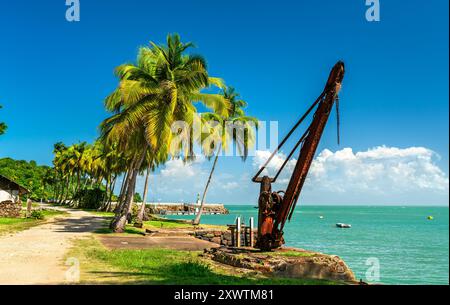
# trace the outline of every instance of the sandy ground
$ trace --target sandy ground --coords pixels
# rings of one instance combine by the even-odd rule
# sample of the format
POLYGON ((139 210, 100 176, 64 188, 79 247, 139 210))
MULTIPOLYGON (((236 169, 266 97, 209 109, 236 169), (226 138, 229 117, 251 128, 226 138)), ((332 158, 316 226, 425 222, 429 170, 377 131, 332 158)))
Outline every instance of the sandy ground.
POLYGON ((70 249, 73 240, 79 238, 84 238, 90 235, 91 232, 101 227, 104 222, 104 218, 94 216, 88 212, 58 208, 69 213, 68 216, 57 218, 51 222, 38 226, 7 236, 0 237, 0 284, 62 284, 70 282, 76 274, 73 269, 74 263, 72 260, 64 261, 66 252, 70 249))

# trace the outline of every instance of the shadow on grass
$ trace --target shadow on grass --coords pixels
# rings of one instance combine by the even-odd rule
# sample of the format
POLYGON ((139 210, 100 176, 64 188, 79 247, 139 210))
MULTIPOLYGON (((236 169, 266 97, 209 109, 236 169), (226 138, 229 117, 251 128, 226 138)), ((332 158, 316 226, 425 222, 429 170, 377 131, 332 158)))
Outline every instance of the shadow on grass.
POLYGON ((96 249, 89 252, 88 256, 99 260, 117 269, 113 271, 92 270, 88 272, 96 277, 102 278, 104 282, 125 284, 134 285, 145 284, 182 285, 283 285, 291 284, 294 285, 322 285, 337 284, 329 281, 305 279, 296 279, 257 277, 252 272, 246 275, 240 274, 228 274, 219 271, 210 265, 198 259, 199 252, 180 251, 164 249, 130 250, 120 250, 108 251, 96 249))

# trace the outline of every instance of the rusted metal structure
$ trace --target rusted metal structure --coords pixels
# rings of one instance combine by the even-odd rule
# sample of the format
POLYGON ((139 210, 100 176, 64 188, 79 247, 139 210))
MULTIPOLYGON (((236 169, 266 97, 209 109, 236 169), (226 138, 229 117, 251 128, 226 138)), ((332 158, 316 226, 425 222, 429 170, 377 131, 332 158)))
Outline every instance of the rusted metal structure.
POLYGON ((339 141, 339 103, 338 94, 340 90, 345 71, 343 62, 338 61, 332 69, 325 87, 323 91, 317 99, 294 126, 254 177, 251 181, 260 183, 260 193, 258 205, 259 209, 258 222, 258 235, 256 243, 256 247, 263 250, 270 250, 279 247, 284 244, 283 231, 284 226, 287 220, 291 218, 319 143, 326 124, 334 104, 336 104, 338 127, 338 143, 339 141), (315 107, 316 109, 311 123, 305 132, 300 138, 276 174, 273 178, 266 176, 260 177, 260 175, 272 159, 293 133, 315 107), (279 175, 298 147, 300 147, 300 151, 299 156, 290 180, 285 191, 272 192, 272 183, 276 182, 279 175))

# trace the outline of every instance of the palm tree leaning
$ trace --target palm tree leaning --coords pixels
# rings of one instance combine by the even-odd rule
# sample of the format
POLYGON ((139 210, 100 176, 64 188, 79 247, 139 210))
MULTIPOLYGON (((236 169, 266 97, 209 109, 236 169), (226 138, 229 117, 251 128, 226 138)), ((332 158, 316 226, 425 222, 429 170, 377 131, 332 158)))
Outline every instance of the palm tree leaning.
POLYGON ((248 155, 249 147, 253 145, 255 140, 254 133, 254 129, 258 127, 258 121, 255 117, 246 116, 243 108, 247 107, 247 103, 239 98, 239 94, 231 86, 223 90, 223 96, 230 104, 230 108, 229 117, 224 117, 214 113, 204 113, 201 119, 206 122, 216 122, 215 126, 220 126, 219 133, 218 135, 214 127, 211 132, 205 136, 210 137, 215 140, 209 143, 207 142, 202 146, 207 156, 215 155, 214 160, 203 194, 198 212, 192 223, 197 226, 200 222, 204 207, 207 192, 209 188, 212 176, 216 167, 217 161, 222 149, 226 151, 229 140, 235 143, 242 160, 245 161, 248 155), (227 121, 240 127, 242 132, 238 132, 234 129, 229 130, 226 125, 227 121))
POLYGON ((162 150, 173 156, 182 157, 188 159, 192 151, 192 145, 184 146, 170 147, 174 133, 171 129, 173 122, 182 121, 191 124, 196 110, 194 103, 200 102, 217 113, 224 115, 228 112, 229 108, 228 102, 219 94, 202 93, 202 90, 212 85, 223 87, 223 82, 217 78, 213 78, 208 75, 206 63, 203 57, 196 55, 186 54, 186 50, 194 45, 190 43, 182 43, 179 34, 168 35, 166 45, 158 45, 152 42, 148 46, 140 48, 136 64, 126 64, 115 69, 120 81, 119 86, 105 101, 105 107, 114 114, 101 123, 102 138, 119 142, 126 142, 130 134, 136 132, 142 135, 142 146, 138 148, 139 152, 133 160, 127 176, 127 195, 117 213, 116 218, 122 221, 112 221, 111 228, 116 232, 123 232, 125 225, 126 214, 132 203, 132 198, 129 194, 134 194, 137 174, 144 161, 148 149, 155 152, 162 150))

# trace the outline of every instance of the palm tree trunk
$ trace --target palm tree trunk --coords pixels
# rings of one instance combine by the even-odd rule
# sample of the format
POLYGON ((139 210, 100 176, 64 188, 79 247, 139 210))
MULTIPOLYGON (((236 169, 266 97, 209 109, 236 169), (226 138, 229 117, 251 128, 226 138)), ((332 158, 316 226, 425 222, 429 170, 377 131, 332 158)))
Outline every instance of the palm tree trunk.
POLYGON ((127 187, 126 197, 123 205, 119 212, 110 224, 110 228, 115 231, 113 232, 120 233, 124 231, 127 221, 127 217, 132 205, 135 192, 136 182, 140 167, 141 167, 144 160, 147 152, 148 144, 146 143, 142 153, 139 159, 136 163, 131 170, 129 174, 130 178, 129 180, 129 184, 127 187))
POLYGON ((112 201, 112 197, 114 193, 115 188, 117 179, 117 175, 115 175, 111 184, 109 197, 105 208, 105 211, 109 211, 111 207, 112 201))
POLYGON ((143 200, 142 204, 141 205, 140 210, 137 217, 137 223, 142 223, 143 221, 144 215, 145 213, 146 201, 148 190, 148 185, 149 177, 151 170, 151 161, 147 169, 146 177, 144 185, 143 200))
POLYGON ((65 189, 64 187, 63 189, 62 196, 61 198, 61 202, 59 203, 65 204, 69 194, 70 190, 70 179, 69 174, 66 179, 65 189))
POLYGON ((211 171, 203 194, 200 207, 198 212, 195 218, 192 223, 197 226, 200 222, 201 217, 202 215, 205 202, 206 195, 210 184, 213 173, 215 169, 222 146, 223 145, 219 145, 211 171))

